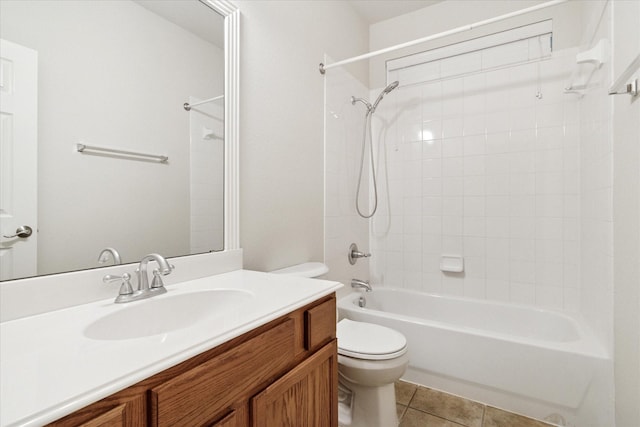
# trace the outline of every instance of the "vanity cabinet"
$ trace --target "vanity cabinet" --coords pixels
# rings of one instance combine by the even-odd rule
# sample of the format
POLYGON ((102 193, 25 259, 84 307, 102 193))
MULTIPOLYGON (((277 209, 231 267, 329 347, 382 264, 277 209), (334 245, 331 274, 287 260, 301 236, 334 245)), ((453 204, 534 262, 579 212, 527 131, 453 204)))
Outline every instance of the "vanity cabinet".
POLYGON ((338 425, 333 419, 335 415, 329 408, 333 408, 333 400, 337 386, 337 376, 327 374, 337 370, 336 341, 334 340, 295 368, 254 397, 251 401, 251 405, 253 417, 252 427, 289 426, 329 427, 338 425))
POLYGON ((194 426, 237 427, 303 427, 337 427, 337 343, 335 338, 336 318, 335 295, 331 295, 290 313, 143 381, 54 422, 50 426, 128 426, 179 427, 194 426))

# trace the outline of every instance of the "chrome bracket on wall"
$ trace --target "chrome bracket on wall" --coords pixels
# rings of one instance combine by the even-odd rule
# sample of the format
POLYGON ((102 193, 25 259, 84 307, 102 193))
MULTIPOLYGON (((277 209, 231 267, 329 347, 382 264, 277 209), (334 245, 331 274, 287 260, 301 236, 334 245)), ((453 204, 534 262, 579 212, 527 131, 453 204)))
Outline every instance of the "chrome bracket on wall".
POLYGON ((613 84, 609 90, 609 95, 628 94, 634 97, 638 95, 640 92, 637 78, 629 82, 629 80, 637 70, 640 70, 640 55, 639 53, 613 84))
POLYGON ((609 92, 609 95, 613 95, 628 94, 632 96, 637 96, 640 92, 639 90, 638 79, 636 79, 624 86, 622 91, 618 90, 614 92, 609 92))

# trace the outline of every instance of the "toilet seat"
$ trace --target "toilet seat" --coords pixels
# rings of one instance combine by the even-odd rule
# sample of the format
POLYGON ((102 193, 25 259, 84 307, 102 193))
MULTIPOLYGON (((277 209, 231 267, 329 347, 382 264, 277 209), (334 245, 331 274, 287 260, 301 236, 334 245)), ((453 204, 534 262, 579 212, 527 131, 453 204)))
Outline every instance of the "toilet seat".
POLYGON ((338 354, 349 357, 366 360, 387 360, 399 357, 407 352, 407 345, 406 338, 400 333, 392 329, 380 325, 363 322, 358 322, 347 319, 343 319, 337 323, 338 354))

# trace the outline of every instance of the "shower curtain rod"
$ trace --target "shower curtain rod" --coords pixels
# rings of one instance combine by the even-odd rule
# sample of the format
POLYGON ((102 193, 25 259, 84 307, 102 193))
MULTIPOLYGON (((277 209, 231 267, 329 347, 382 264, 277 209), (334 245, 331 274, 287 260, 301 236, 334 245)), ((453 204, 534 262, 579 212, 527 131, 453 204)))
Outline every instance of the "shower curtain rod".
POLYGON ((523 9, 471 24, 462 26, 435 34, 375 51, 365 54, 343 60, 327 65, 320 63, 319 68, 320 73, 324 75, 326 70, 343 65, 377 56, 400 49, 413 46, 425 42, 434 40, 473 29, 479 27, 497 22, 513 17, 543 9, 567 2, 569 0, 553 0, 538 5, 523 9))
POLYGON ((183 104, 183 108, 188 111, 190 111, 192 107, 194 107, 200 105, 217 100, 224 98, 224 95, 219 95, 221 96, 218 96, 201 101, 192 104, 186 103, 183 104))

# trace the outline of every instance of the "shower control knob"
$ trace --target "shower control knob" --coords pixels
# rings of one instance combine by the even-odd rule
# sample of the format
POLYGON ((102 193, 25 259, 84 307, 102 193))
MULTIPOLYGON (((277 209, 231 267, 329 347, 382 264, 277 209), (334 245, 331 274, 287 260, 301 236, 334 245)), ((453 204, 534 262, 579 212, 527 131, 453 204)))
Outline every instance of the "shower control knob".
POLYGON ((371 253, 365 253, 360 251, 355 243, 352 243, 349 248, 348 258, 351 265, 354 265, 357 261, 357 259, 371 257, 371 253))

